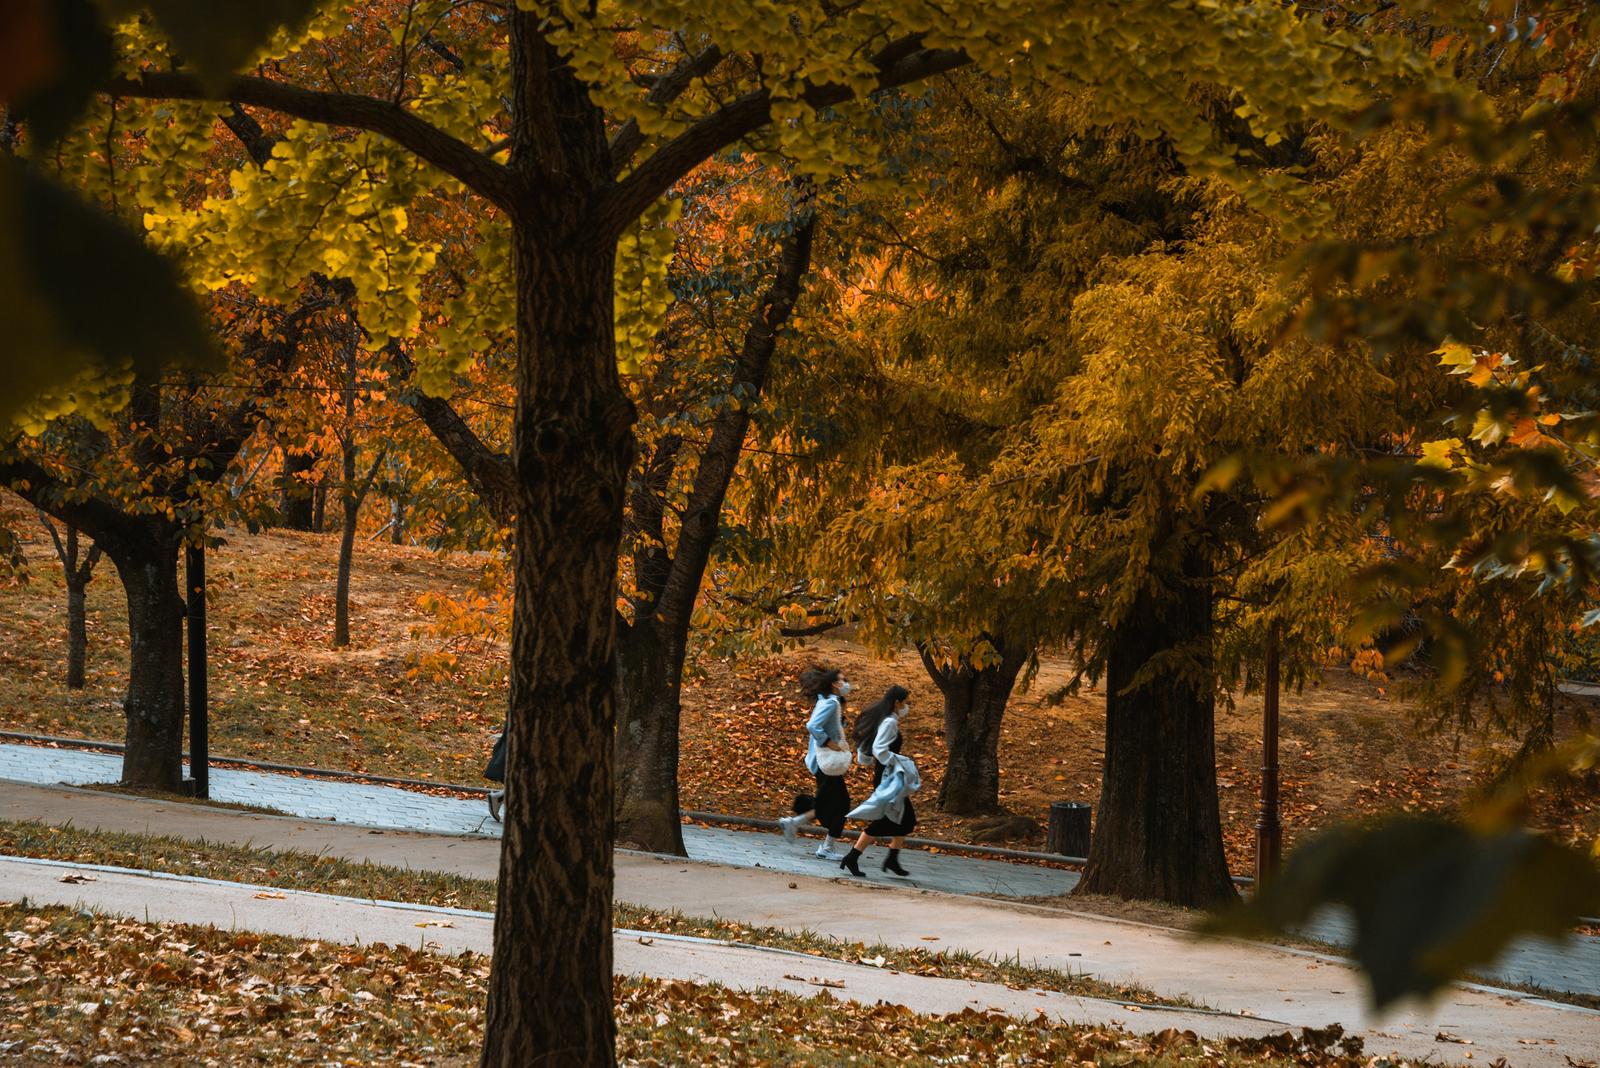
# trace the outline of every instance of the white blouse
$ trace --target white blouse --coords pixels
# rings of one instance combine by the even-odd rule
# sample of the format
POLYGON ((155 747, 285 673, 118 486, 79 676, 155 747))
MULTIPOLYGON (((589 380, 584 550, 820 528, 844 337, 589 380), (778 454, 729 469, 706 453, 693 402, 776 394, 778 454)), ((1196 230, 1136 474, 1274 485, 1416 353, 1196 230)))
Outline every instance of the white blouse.
POLYGON ((869 747, 865 744, 859 748, 857 754, 858 763, 864 766, 874 762, 886 765, 891 764, 895 755, 891 745, 900 737, 897 714, 891 713, 882 720, 869 747))

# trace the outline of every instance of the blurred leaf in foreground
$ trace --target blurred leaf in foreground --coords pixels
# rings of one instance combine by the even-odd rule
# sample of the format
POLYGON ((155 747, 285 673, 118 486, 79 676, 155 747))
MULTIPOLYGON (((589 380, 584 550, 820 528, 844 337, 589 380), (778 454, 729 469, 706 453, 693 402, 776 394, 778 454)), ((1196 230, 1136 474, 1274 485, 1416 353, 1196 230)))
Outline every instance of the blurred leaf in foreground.
POLYGON ((1523 936, 1564 937, 1582 916, 1600 913, 1600 870, 1584 853, 1522 828, 1482 832, 1435 817, 1405 816, 1370 825, 1345 825, 1321 834, 1293 852, 1282 870, 1247 904, 1211 919, 1204 929, 1209 934, 1258 935, 1290 931, 1328 904, 1348 906, 1356 927, 1352 956, 1369 978, 1373 1007, 1383 1009, 1408 996, 1430 996, 1474 966, 1490 964, 1511 941, 1523 936))
POLYGON ((252 0, 248 3, 220 4, 212 0, 110 0, 106 7, 114 14, 125 17, 146 9, 153 12, 163 31, 170 37, 185 62, 209 87, 219 87, 241 66, 249 61, 279 27, 300 25, 317 5, 318 0, 252 0))
POLYGON ((7 69, 0 76, 0 102, 11 106, 11 118, 26 125, 31 139, 41 145, 52 145, 65 135, 111 72, 114 58, 113 40, 101 21, 99 11, 87 0, 0 0, 0 33, 6 38, 0 56, 7 69))
POLYGON ((0 350, 0 423, 10 419, 36 396, 66 382, 96 362, 113 367, 130 360, 135 370, 149 370, 167 362, 202 364, 215 356, 215 348, 200 306, 182 284, 176 267, 146 244, 136 232, 14 158, 0 157, 0 321, 7 324, 7 342, 0 350))

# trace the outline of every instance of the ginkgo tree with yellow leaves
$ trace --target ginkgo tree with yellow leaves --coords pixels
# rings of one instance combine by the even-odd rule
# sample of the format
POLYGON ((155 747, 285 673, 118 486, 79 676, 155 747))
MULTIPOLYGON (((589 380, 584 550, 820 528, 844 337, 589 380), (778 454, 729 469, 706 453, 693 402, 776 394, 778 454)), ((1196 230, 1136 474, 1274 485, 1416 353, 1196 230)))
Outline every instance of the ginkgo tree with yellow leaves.
POLYGON ((781 515, 774 535, 873 644, 918 643, 937 681, 964 671, 989 685, 980 707, 946 690, 946 735, 952 750, 940 804, 995 807, 1001 774, 995 750, 1007 693, 1030 648, 1070 649, 1083 676, 1105 682, 1108 744, 1095 844, 1084 884, 1095 891, 1202 906, 1234 896, 1223 857, 1212 738, 1215 701, 1241 683, 1257 684, 1267 626, 1284 627, 1292 682, 1314 673, 1351 610, 1348 577, 1375 553, 1351 515, 1285 534, 1257 528, 1271 501, 1249 493, 1193 492, 1211 466, 1244 446, 1290 456, 1378 447, 1407 428, 1432 371, 1396 383, 1378 366, 1279 336, 1278 324, 1295 299, 1273 265, 1292 245, 1279 218, 1252 209, 1221 183, 1190 173, 1162 142, 1145 143, 1132 128, 1101 125, 1081 98, 1024 94, 971 78, 942 89, 924 148, 939 193, 919 209, 878 220, 881 257, 834 330, 861 350, 865 395, 841 411, 846 474, 832 476, 810 523, 797 507, 781 515))

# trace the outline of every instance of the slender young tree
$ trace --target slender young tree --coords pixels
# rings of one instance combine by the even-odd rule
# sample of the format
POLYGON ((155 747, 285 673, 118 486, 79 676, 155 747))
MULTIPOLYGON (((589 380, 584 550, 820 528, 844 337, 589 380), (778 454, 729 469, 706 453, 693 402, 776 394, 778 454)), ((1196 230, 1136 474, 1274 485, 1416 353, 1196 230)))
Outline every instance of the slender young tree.
POLYGON ((99 546, 91 543, 87 552, 81 552, 79 532, 72 525, 66 525, 64 538, 48 514, 41 510, 39 514, 40 521, 49 534, 62 567, 67 597, 67 656, 65 682, 68 690, 81 690, 85 686, 88 642, 87 630, 86 593, 96 564, 102 555, 99 546))
POLYGON ((343 343, 341 355, 343 381, 341 395, 343 420, 338 431, 341 460, 341 477, 338 494, 341 525, 336 579, 334 647, 341 648, 350 645, 350 585, 356 535, 361 507, 369 494, 387 454, 387 445, 380 445, 373 449, 373 457, 363 474, 358 474, 358 463, 362 449, 361 436, 362 427, 358 423, 358 395, 361 389, 358 342, 352 322, 343 343))

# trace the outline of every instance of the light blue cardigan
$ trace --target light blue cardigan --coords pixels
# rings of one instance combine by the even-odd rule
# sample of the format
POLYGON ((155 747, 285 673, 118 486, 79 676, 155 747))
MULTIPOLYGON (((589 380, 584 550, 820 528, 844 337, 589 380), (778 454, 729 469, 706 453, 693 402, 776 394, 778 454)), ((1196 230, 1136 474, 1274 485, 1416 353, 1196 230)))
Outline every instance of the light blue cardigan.
POLYGON ((807 731, 810 737, 805 766, 815 775, 819 770, 817 754, 831 741, 843 744, 844 734, 840 702, 837 696, 830 694, 819 697, 807 724, 807 731))
POLYGON ((891 746, 899 736, 898 717, 891 714, 883 720, 869 750, 865 744, 858 750, 857 759, 863 766, 873 759, 884 766, 884 773, 878 786, 868 798, 847 814, 847 819, 874 820, 885 817, 898 824, 904 816, 906 798, 921 789, 920 775, 913 760, 907 756, 894 752, 891 746))
POLYGON ((906 802, 910 795, 918 791, 921 785, 920 776, 913 759, 895 753, 892 762, 886 765, 884 774, 879 785, 867 799, 847 814, 847 819, 872 821, 885 817, 895 823, 901 822, 904 816, 906 802))

